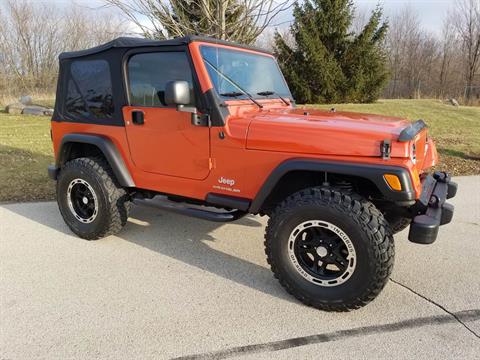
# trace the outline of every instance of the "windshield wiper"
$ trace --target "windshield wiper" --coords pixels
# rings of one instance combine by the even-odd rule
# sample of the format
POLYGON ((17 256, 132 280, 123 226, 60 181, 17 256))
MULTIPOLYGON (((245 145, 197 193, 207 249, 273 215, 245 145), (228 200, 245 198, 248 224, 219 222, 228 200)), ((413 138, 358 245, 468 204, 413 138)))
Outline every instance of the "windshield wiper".
POLYGON ((262 105, 253 98, 250 94, 234 81, 231 79, 212 64, 207 60, 204 58, 205 63, 209 65, 213 70, 227 81, 238 89, 244 94, 254 103, 261 109, 263 108, 263 105, 262 105))
POLYGON ((220 93, 221 96, 230 97, 237 97, 242 95, 246 95, 244 93, 240 92, 226 92, 224 93, 220 93))
POLYGON ((264 96, 276 95, 282 101, 287 105, 291 105, 290 104, 287 100, 277 93, 273 91, 268 90, 266 91, 257 92, 257 95, 264 96))

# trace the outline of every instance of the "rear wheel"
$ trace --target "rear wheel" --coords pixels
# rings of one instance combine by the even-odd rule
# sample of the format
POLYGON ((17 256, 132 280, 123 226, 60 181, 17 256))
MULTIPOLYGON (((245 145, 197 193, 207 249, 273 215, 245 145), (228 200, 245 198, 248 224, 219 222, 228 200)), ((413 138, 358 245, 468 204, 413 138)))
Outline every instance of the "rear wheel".
POLYGON ((128 216, 129 205, 127 192, 118 184, 108 163, 103 158, 97 157, 95 158, 78 158, 67 162, 60 172, 57 183, 57 200, 61 214, 66 223, 75 234, 84 239, 95 240, 119 232, 126 223, 128 216))
POLYGON ((394 243, 389 226, 378 209, 371 203, 356 195, 348 194, 327 188, 310 188, 296 193, 286 199, 273 211, 267 227, 265 246, 268 261, 275 275, 286 290, 304 303, 322 310, 335 311, 346 311, 364 306, 378 295, 388 280, 394 261, 394 243))

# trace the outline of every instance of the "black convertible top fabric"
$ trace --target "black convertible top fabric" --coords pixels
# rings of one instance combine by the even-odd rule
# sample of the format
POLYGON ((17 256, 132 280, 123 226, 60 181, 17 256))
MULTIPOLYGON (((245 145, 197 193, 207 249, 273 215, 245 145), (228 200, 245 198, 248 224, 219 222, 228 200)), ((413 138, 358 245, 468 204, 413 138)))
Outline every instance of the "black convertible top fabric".
MULTIPOLYGON (((132 49, 137 49, 142 52, 144 48, 165 47, 165 50, 174 50, 184 48, 190 43, 194 41, 208 42, 213 44, 230 45, 235 47, 253 50, 265 53, 270 53, 265 50, 249 46, 207 37, 195 36, 194 35, 168 40, 154 40, 142 38, 128 37, 120 37, 109 42, 89 49, 62 53, 59 57, 59 75, 58 79, 56 101, 52 121, 58 121, 99 124, 106 125, 124 126, 122 107, 128 104, 126 94, 127 90, 125 85, 123 67, 125 59, 125 55, 132 49), (109 74, 111 82, 111 95, 113 102, 114 112, 111 117, 103 119, 98 119, 93 116, 69 113, 66 108, 66 104, 73 101, 68 94, 69 83, 78 85, 72 77, 71 66, 78 61, 87 61, 89 60, 103 60, 107 62, 109 66, 109 74)), ((80 94, 81 99, 86 104, 85 97, 93 91, 89 88, 86 94, 80 94)))
POLYGON ((214 38, 191 35, 192 36, 180 37, 168 40, 153 40, 144 38, 126 37, 120 37, 101 45, 88 49, 77 51, 60 53, 59 60, 73 58, 91 55, 106 51, 115 48, 127 48, 146 47, 169 46, 176 46, 188 44, 194 41, 201 41, 225 45, 232 45, 236 47, 245 48, 266 53, 270 53, 263 49, 227 41, 215 39, 214 38))
POLYGON ((186 38, 180 38, 169 40, 152 40, 143 38, 125 37, 120 37, 101 45, 88 49, 78 51, 68 52, 61 53, 59 57, 60 60, 64 59, 81 57, 91 55, 115 48, 127 48, 144 47, 167 46, 174 46, 183 45, 187 43, 186 38))

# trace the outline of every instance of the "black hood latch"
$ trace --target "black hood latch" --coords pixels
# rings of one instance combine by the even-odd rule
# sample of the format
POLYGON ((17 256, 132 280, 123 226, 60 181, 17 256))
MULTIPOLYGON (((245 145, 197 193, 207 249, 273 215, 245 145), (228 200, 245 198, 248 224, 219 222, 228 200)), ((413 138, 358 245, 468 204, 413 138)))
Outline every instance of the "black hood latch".
POLYGON ((391 141, 387 139, 383 141, 382 142, 380 147, 381 155, 383 160, 389 160, 391 157, 391 141))

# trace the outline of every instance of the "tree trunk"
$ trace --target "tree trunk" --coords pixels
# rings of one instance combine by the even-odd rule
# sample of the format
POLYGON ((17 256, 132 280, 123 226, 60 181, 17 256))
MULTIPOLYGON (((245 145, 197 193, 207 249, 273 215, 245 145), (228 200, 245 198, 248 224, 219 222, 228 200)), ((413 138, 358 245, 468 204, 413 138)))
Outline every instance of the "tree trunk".
POLYGON ((226 11, 228 0, 221 0, 218 3, 218 32, 219 39, 226 40, 226 11))

